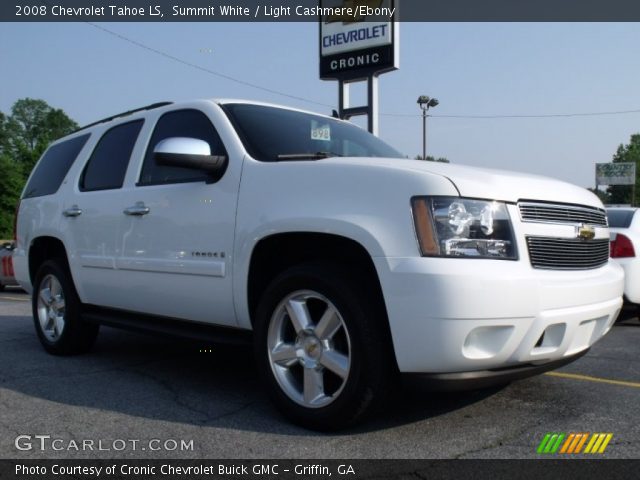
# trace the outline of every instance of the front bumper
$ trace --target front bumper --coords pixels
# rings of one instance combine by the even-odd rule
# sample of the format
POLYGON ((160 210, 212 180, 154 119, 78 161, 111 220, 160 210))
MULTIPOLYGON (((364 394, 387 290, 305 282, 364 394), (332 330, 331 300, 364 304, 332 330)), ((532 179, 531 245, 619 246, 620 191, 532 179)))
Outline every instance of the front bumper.
POLYGON ((574 361, 583 356, 590 350, 588 348, 576 354, 539 365, 525 364, 490 370, 482 370, 469 372, 447 373, 409 373, 403 375, 411 380, 419 380, 424 387, 439 391, 453 391, 485 388, 531 377, 563 366, 574 361))
POLYGON ((380 258, 374 259, 383 289, 398 366, 401 372, 440 374, 483 371, 522 366, 543 366, 569 359, 586 350, 602 337, 613 325, 622 305, 623 270, 613 262, 594 270, 568 271, 535 270, 522 261, 439 258, 380 258))

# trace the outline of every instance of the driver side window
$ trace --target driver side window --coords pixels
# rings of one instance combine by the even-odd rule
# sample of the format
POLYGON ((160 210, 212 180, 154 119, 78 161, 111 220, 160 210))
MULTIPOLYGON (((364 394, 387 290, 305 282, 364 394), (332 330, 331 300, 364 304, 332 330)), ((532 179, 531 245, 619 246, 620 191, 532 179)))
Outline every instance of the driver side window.
POLYGON ((176 137, 184 137, 200 139, 208 143, 210 147, 212 155, 227 156, 226 151, 219 136, 211 122, 202 111, 191 109, 185 109, 169 112, 161 116, 156 125, 147 148, 139 181, 138 186, 205 181, 209 179, 206 173, 196 171, 192 169, 171 166, 157 165, 154 159, 153 150, 159 142, 167 138, 176 137))

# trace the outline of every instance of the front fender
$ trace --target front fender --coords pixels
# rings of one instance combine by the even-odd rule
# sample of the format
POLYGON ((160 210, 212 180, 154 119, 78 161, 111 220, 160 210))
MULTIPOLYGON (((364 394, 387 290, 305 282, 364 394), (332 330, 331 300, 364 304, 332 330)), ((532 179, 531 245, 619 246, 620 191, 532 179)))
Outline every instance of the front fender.
POLYGON ((443 176, 394 168, 386 164, 349 161, 345 163, 342 159, 313 161, 265 163, 246 158, 244 167, 238 203, 233 259, 233 281, 234 303, 239 326, 243 328, 252 328, 247 300, 247 281, 253 249, 262 238, 281 233, 320 233, 336 235, 352 240, 363 246, 371 257, 420 256, 414 231, 410 200, 415 195, 458 195, 455 186, 443 176))

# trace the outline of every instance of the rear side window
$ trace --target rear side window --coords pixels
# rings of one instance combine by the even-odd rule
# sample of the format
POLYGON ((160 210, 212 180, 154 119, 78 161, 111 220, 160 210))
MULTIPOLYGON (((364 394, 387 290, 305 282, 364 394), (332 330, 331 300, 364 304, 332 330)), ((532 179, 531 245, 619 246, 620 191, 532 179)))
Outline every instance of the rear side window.
POLYGON ((211 155, 226 156, 226 151, 218 134, 211 122, 205 114, 198 110, 187 109, 169 112, 165 114, 158 120, 146 152, 138 186, 148 185, 189 182, 210 180, 209 176, 205 173, 190 169, 179 167, 157 165, 154 159, 153 150, 160 141, 172 137, 186 137, 198 139, 205 141, 210 145, 211 155))
POLYGON ((619 209, 613 210, 607 210, 607 215, 610 227, 617 228, 628 228, 632 222, 635 211, 634 209, 619 209))
POLYGON ((90 191, 112 189, 117 189, 122 187, 128 164, 139 133, 143 124, 143 119, 112 127, 101 138, 95 148, 85 168, 80 181, 80 191, 90 191))
POLYGON ((86 134, 59 143, 49 148, 40 161, 34 171, 32 176, 25 189, 24 198, 32 198, 56 193, 74 161, 90 136, 90 134, 86 134))

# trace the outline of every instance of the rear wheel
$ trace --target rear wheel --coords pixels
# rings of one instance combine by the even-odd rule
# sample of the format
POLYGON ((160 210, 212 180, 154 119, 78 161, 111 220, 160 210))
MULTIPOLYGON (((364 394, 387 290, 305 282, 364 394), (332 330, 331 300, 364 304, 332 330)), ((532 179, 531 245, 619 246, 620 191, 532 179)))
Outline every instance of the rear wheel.
POLYGON ((86 352, 93 346, 99 329, 97 325, 85 323, 81 317, 81 305, 65 262, 58 260, 51 260, 42 264, 36 275, 32 299, 32 305, 35 328, 40 341, 44 348, 50 353, 58 355, 68 355, 86 352))
POLYGON ((355 423, 382 405, 388 396, 395 366, 384 324, 385 318, 382 303, 366 294, 361 287, 365 282, 348 271, 335 267, 307 264, 288 270, 273 281, 262 297, 256 316, 256 354, 262 375, 276 404, 283 414, 300 425, 317 430, 331 430, 341 428, 355 423))

